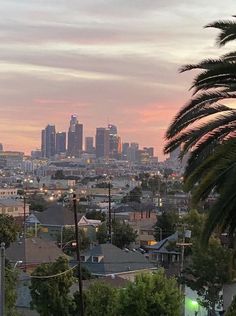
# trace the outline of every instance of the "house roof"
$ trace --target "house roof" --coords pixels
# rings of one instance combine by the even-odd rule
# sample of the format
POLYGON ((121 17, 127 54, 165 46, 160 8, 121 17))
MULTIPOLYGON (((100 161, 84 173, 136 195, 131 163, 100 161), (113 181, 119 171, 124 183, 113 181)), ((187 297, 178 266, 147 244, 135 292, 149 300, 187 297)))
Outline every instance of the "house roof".
POLYGON ((11 262, 15 262, 19 261, 26 262, 27 265, 33 264, 32 265, 43 263, 53 262, 60 256, 64 256, 64 254, 57 246, 55 242, 39 238, 27 238, 24 244, 24 239, 19 242, 19 241, 12 243, 8 249, 6 249, 6 256, 11 262))
POLYGON ((178 241, 178 232, 175 232, 175 233, 160 241, 155 244, 150 246, 146 246, 146 247, 149 253, 153 253, 174 254, 179 254, 179 252, 173 251, 171 251, 168 249, 167 248, 169 244, 169 242, 173 242, 178 241))
POLYGON ((156 267, 147 261, 147 260, 142 254, 130 251, 127 252, 111 244, 100 244, 89 250, 81 254, 86 257, 87 261, 82 263, 92 274, 101 275, 107 275, 119 273, 126 273, 130 271, 134 271, 148 269, 153 269, 156 267), (99 257, 100 262, 93 262, 93 257, 99 257))
MULTIPOLYGON (((53 205, 49 207, 49 208, 42 212, 33 212, 33 214, 38 220, 42 225, 52 225, 59 226, 74 225, 74 215, 72 211, 70 209, 66 208, 59 204, 53 204, 53 205)), ((82 216, 83 215, 79 214, 78 213, 78 221, 82 216)))
MULTIPOLYGON (((61 205, 57 204, 55 204, 42 212, 34 212, 28 217, 27 222, 30 223, 35 223, 35 222, 39 224, 51 226, 70 226, 74 225, 74 214, 70 209, 66 208, 61 205)), ((81 213, 77 213, 78 221, 78 225, 81 226, 86 226, 90 225, 96 227, 100 225, 102 221, 98 220, 94 220, 88 219, 83 215, 81 213)))

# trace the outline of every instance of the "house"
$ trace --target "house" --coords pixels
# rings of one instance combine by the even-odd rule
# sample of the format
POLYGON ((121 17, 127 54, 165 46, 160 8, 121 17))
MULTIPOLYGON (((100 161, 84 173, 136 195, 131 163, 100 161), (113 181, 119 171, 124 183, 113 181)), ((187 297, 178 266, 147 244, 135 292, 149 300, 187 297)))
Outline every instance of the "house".
POLYGON ((148 253, 150 262, 156 262, 158 265, 168 269, 171 265, 172 267, 175 265, 179 266, 180 258, 180 254, 181 256, 180 250, 176 248, 176 243, 178 240, 178 232, 175 233, 162 240, 153 245, 145 247, 148 253))
POLYGON ((29 214, 29 204, 25 203, 27 204, 24 205, 24 202, 20 200, 8 199, 0 199, 0 214, 3 214, 10 215, 17 219, 22 220, 24 216, 24 208, 25 206, 25 215, 28 216, 29 214))
MULTIPOLYGON (((57 240, 60 234, 62 241, 63 228, 74 227, 74 215, 73 211, 60 205, 55 203, 46 210, 42 212, 34 212, 27 218, 27 222, 28 226, 34 227, 39 226, 40 228, 38 235, 44 238, 53 240, 57 240)), ((86 235, 92 242, 96 240, 96 232, 98 228, 101 224, 101 220, 95 220, 87 219, 82 213, 77 213, 78 221, 78 228, 83 229, 86 235)))
POLYGON ((55 242, 47 240, 40 238, 28 238, 24 239, 11 243, 10 247, 6 249, 6 258, 13 264, 19 263, 19 267, 25 267, 31 269, 38 265, 42 263, 48 263, 56 261, 59 256, 65 256, 63 252, 58 248, 55 242))
POLYGON ((140 253, 131 251, 123 250, 111 244, 99 244, 89 250, 82 252, 81 257, 82 266, 86 267, 92 275, 99 277, 114 276, 114 275, 132 281, 134 280, 135 275, 141 272, 150 272, 156 269, 155 265, 151 263, 140 253))

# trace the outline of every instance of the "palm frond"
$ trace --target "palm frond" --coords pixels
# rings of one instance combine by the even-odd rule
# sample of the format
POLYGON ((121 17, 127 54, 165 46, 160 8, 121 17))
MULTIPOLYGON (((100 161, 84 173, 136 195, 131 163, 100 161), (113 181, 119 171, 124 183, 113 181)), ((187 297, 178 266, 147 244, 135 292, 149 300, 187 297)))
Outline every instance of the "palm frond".
POLYGON ((219 46, 223 46, 227 43, 231 41, 236 39, 236 24, 234 21, 228 20, 229 21, 225 20, 226 21, 219 21, 211 23, 205 26, 206 28, 210 27, 220 29, 221 31, 217 37, 216 42, 219 46))

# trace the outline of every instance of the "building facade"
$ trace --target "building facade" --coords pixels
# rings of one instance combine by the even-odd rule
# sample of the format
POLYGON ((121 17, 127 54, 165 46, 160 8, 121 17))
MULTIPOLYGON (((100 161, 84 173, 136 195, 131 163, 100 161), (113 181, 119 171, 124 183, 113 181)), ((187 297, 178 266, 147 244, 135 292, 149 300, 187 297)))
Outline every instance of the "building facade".
POLYGON ((55 125, 47 125, 45 129, 43 131, 42 129, 42 134, 41 147, 42 157, 47 158, 51 158, 55 156, 56 150, 56 134, 55 125))
POLYGON ((109 129, 103 128, 97 128, 96 131, 96 157, 99 158, 108 158, 109 156, 109 129))

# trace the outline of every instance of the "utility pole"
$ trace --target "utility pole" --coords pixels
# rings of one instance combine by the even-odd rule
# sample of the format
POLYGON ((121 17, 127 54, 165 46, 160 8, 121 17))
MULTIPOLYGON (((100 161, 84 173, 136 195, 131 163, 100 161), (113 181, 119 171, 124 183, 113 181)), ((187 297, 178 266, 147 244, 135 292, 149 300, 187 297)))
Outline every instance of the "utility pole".
POLYGON ((108 186, 108 242, 111 243, 112 243, 112 228, 111 211, 111 183, 109 179, 108 186))
POLYGON ((24 269, 23 269, 25 273, 27 271, 26 262, 26 193, 24 189, 23 202, 23 208, 24 212, 23 216, 24 220, 23 227, 23 233, 24 237, 23 235, 24 241, 23 239, 24 249, 24 269))
POLYGON ((4 316, 5 314, 5 243, 3 242, 1 243, 0 254, 1 252, 0 267, 1 272, 0 275, 0 316, 4 316))
POLYGON ((73 203, 74 217, 75 231, 76 249, 77 262, 78 262, 77 274, 79 283, 79 288, 80 306, 79 304, 80 312, 79 316, 84 316, 84 310, 83 291, 82 277, 81 264, 80 252, 79 237, 78 225, 77 212, 77 203, 76 194, 73 194, 73 203))

